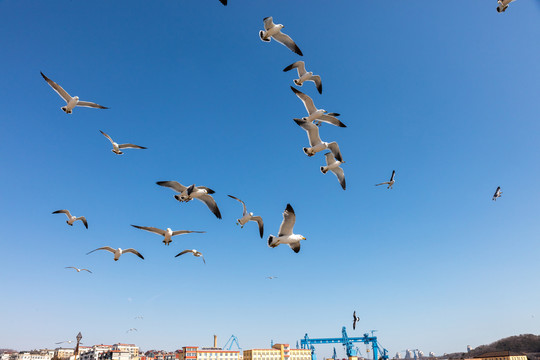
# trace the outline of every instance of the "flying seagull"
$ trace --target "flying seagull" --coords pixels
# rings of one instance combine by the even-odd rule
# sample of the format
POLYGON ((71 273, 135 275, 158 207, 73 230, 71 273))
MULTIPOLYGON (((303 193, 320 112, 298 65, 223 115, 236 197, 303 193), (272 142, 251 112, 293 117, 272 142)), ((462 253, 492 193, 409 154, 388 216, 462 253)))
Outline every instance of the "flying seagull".
POLYGON ((172 231, 169 227, 165 230, 153 227, 146 227, 144 226, 130 225, 136 228, 144 230, 164 236, 163 242, 165 245, 169 245, 172 241, 171 239, 173 236, 191 233, 205 233, 205 231, 192 231, 184 230, 172 231))
POLYGON ((102 134, 112 143, 113 147, 112 152, 118 155, 122 155, 124 153, 119 149, 130 149, 128 148, 137 149, 146 149, 148 148, 132 144, 118 144, 114 142, 112 138, 104 132, 100 130, 101 134, 102 134))
POLYGON ((244 225, 250 221, 254 221, 258 223, 260 236, 263 239, 264 227, 263 221, 261 216, 253 216, 252 212, 248 213, 246 207, 245 203, 241 200, 231 195, 227 195, 230 197, 240 202, 243 206, 243 214, 242 218, 238 219, 237 220, 237 225, 240 225, 242 229, 244 225))
POLYGON ((196 257, 201 257, 203 261, 204 264, 205 262, 205 260, 203 254, 195 249, 189 250, 185 250, 176 255, 175 257, 177 257, 187 253, 191 253, 196 257))
MULTIPOLYGON (((70 340, 66 341, 56 342, 55 344, 70 343, 75 342, 75 340, 70 340)), ((82 344, 81 342, 80 344, 82 344)))
POLYGON ((71 268, 76 270, 77 272, 86 271, 90 273, 91 273, 93 272, 87 269, 80 269, 75 267, 69 266, 71 267, 65 267, 66 269, 71 268))
POLYGON ((305 81, 311 81, 315 83, 319 93, 322 94, 322 83, 321 79, 319 75, 313 75, 313 72, 306 72, 305 65, 304 61, 297 61, 283 69, 284 72, 286 72, 296 68, 298 73, 299 79, 294 79, 293 82, 298 86, 302 86, 305 81))
POLYGON ((86 219, 84 216, 78 217, 72 216, 70 212, 68 210, 62 209, 64 210, 58 210, 53 212, 52 214, 65 213, 68 219, 66 222, 68 225, 73 226, 73 223, 78 220, 82 221, 83 222, 85 227, 88 229, 88 224, 86 219))
POLYGON ((207 206, 214 214, 220 220, 222 217, 218 207, 213 197, 209 195, 215 193, 212 189, 202 186, 197 187, 193 185, 186 187, 178 182, 174 181, 159 181, 155 183, 161 186, 168 187, 181 194, 174 195, 174 198, 180 202, 189 202, 194 198, 199 200, 206 204, 207 206))
POLYGON ((125 332, 128 333, 132 331, 139 331, 135 328, 131 328, 125 332))
POLYGON ((307 240, 303 235, 293 234, 293 230, 295 222, 296 217, 293 209, 291 205, 287 204, 285 211, 283 213, 283 220, 280 226, 278 235, 279 236, 275 237, 271 234, 268 239, 268 247, 274 248, 281 244, 288 244, 295 253, 298 253, 300 250, 300 240, 307 240))
POLYGON ((355 310, 353 313, 353 330, 355 330, 356 324, 360 319, 356 314, 355 310))
POLYGON ((331 151, 334 156, 339 162, 343 162, 338 143, 334 142, 329 143, 321 141, 319 134, 319 127, 311 122, 305 120, 299 119, 294 119, 294 121, 306 131, 308 135, 309 142, 311 147, 309 148, 304 147, 303 151, 310 157, 316 154, 316 153, 327 149, 331 151))
POLYGON ((114 249, 113 248, 108 246, 105 246, 91 251, 87 253, 87 255, 95 251, 100 250, 105 250, 110 252, 114 254, 114 261, 118 261, 118 260, 122 254, 127 253, 131 253, 136 255, 142 259, 144 259, 144 258, 139 252, 132 248, 124 249, 124 250, 120 248, 114 249))
POLYGON ((266 42, 270 42, 271 38, 287 47, 292 51, 298 55, 303 56, 302 52, 291 38, 287 35, 281 32, 281 30, 285 26, 281 24, 273 24, 273 17, 267 17, 263 19, 264 25, 265 30, 260 30, 259 35, 262 41, 266 42))
POLYGON ((344 191, 345 189, 346 191, 346 184, 344 172, 342 168, 339 166, 344 162, 337 161, 334 156, 331 152, 329 152, 325 154, 327 166, 321 166, 320 169, 323 174, 326 174, 328 170, 332 171, 336 176, 338 179, 340 184, 344 191))
POLYGON ((497 8, 497 12, 502 13, 500 12, 505 12, 511 2, 515 1, 516 0, 499 0, 497 1, 498 5, 497 8))
POLYGON ((493 196, 492 200, 495 201, 496 201, 496 199, 502 196, 502 192, 500 187, 501 186, 497 187, 496 191, 493 196))
POLYGON ((296 89, 291 86, 291 90, 301 99, 309 115, 308 117, 304 117, 301 119, 310 122, 317 121, 320 125, 320 122, 325 122, 336 126, 343 127, 347 126, 335 117, 341 115, 337 113, 329 113, 323 109, 317 109, 314 104, 313 100, 307 95, 296 89))
POLYGON ((98 104, 91 102, 83 101, 79 101, 79 96, 72 97, 59 85, 47 77, 41 72, 42 76, 45 80, 58 94, 61 97, 67 102, 67 105, 61 108, 66 114, 71 114, 73 109, 77 106, 104 109, 108 109, 108 108, 98 104))
POLYGON ((387 189, 391 189, 395 182, 394 178, 395 176, 395 170, 393 170, 390 181, 380 183, 375 185, 375 186, 384 185, 388 185, 387 189))
POLYGON ((271 280, 279 277, 275 276, 267 276, 266 279, 270 279, 271 280))
POLYGON ((220 0, 220 1, 223 5, 227 6, 227 0, 220 0))
POLYGON ((137 316, 133 319, 141 319, 142 321, 143 317, 144 316, 139 316, 141 315, 137 316))

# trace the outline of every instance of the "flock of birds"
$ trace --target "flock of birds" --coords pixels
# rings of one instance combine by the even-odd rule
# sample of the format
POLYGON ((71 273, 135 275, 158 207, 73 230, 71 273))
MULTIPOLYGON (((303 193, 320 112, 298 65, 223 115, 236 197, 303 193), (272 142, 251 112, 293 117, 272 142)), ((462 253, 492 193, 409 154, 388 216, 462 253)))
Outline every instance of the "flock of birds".
MULTIPOLYGON (((311 97, 291 86, 291 90, 302 102, 309 116, 293 119, 297 125, 306 131, 310 147, 303 147, 304 152, 309 158, 326 149, 325 158, 326 165, 319 168, 324 175, 329 171, 335 174, 343 190, 346 190, 345 174, 341 166, 345 163, 337 141, 327 142, 321 140, 319 130, 323 123, 343 128, 347 126, 339 119, 340 113, 330 112, 316 107, 311 97)), ((174 198, 181 203, 188 203, 195 198, 205 204, 218 220, 223 218, 215 200, 212 195, 216 192, 208 187, 194 184, 186 186, 177 181, 156 181, 157 185, 169 188, 175 192, 174 198)), ((282 244, 287 244, 297 254, 300 250, 300 241, 307 240, 305 236, 293 232, 296 216, 292 205, 288 203, 283 213, 283 220, 279 229, 277 236, 269 235, 267 243, 269 247, 274 248, 282 244)), ((298 55, 303 56, 302 51, 291 37, 281 31, 285 25, 274 23, 272 17, 263 18, 264 30, 259 30, 259 37, 264 42, 269 42, 273 39, 282 44, 298 55)), ((79 100, 78 96, 71 96, 58 84, 42 73, 42 77, 50 86, 67 104, 60 108, 67 114, 71 114, 76 107, 86 107, 100 109, 108 108, 93 102, 79 100)), ((305 61, 297 61, 282 69, 286 72, 296 69, 299 78, 292 81, 297 86, 302 86, 306 82, 313 82, 320 95, 323 89, 321 77, 306 70, 305 61)), ((135 228, 162 236, 164 245, 170 245, 174 236, 195 233, 205 233, 205 231, 161 229, 147 226, 131 225, 135 228)), ((253 212, 248 212, 245 202, 231 194, 227 196, 241 203, 243 208, 242 218, 237 219, 236 224, 243 228, 248 222, 252 221, 258 224, 260 238, 264 237, 264 223, 261 216, 255 216, 253 212)), ((144 259, 143 255, 135 249, 131 248, 125 249, 103 246, 86 253, 88 254, 98 251, 107 251, 113 254, 114 261, 118 261, 123 254, 129 253, 144 259)), ((101 134, 109 140, 113 148, 110 150, 117 155, 122 155, 124 149, 148 149, 145 147, 129 143, 119 144, 112 139, 108 134, 100 130, 101 134)), ((88 223, 86 217, 82 216, 77 217, 72 215, 68 209, 53 211, 53 214, 64 213, 67 217, 67 224, 71 226, 77 221, 81 221, 88 230, 88 223)), ((206 264, 203 253, 195 249, 186 249, 178 253, 175 257, 190 254, 201 259, 206 264)), ((374 186, 387 185, 387 189, 391 189, 395 183, 396 170, 392 170, 391 179, 374 186)), ((499 186, 493 196, 494 201, 503 194, 499 186)), ((91 270, 71 266, 66 268, 74 269, 78 272, 91 270)), ((507 7, 510 0, 499 0, 499 3, 507 7)), ((226 6, 227 0, 220 0, 226 6)), ((266 277, 272 279, 277 277, 266 277)))

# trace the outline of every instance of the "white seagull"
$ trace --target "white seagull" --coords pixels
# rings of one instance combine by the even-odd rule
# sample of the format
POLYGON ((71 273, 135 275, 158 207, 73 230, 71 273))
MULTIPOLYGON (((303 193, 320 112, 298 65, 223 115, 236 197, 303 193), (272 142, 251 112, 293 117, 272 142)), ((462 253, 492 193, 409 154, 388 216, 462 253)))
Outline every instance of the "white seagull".
POLYGON ((500 187, 501 186, 497 187, 496 191, 493 196, 492 200, 495 201, 496 201, 496 199, 502 196, 502 192, 500 187))
POLYGON ((375 186, 384 185, 388 185, 387 189, 391 189, 395 182, 394 178, 395 176, 395 170, 393 170, 390 181, 380 183, 375 185, 375 186))
POLYGON ((302 86, 305 81, 311 81, 315 83, 319 93, 322 94, 322 83, 321 79, 319 75, 313 75, 313 72, 306 72, 305 65, 304 61, 298 61, 283 69, 284 72, 286 72, 296 68, 298 73, 299 79, 294 79, 293 82, 298 86, 302 86))
POLYGON ((300 98, 304 105, 309 115, 308 117, 304 117, 301 119, 310 122, 317 121, 320 125, 320 122, 325 122, 337 126, 341 127, 345 127, 347 126, 335 117, 341 115, 337 113, 329 113, 323 109, 317 109, 314 104, 313 100, 307 95, 296 89, 291 86, 291 90, 300 98))
POLYGON ((283 220, 280 226, 278 235, 279 236, 275 237, 271 234, 268 239, 268 247, 274 248, 281 244, 288 244, 295 253, 298 253, 300 250, 300 240, 307 240, 303 235, 293 234, 293 230, 295 222, 296 217, 293 209, 291 205, 287 204, 285 211, 283 213, 283 220))
POLYGON ((107 246, 105 246, 91 251, 87 253, 87 255, 95 251, 101 250, 105 250, 110 252, 114 254, 114 261, 118 261, 118 260, 122 254, 127 253, 131 253, 136 255, 142 259, 144 259, 144 258, 139 252, 132 248, 124 249, 119 248, 115 249, 111 247, 107 246))
POLYGON ((185 250, 176 255, 175 257, 177 257, 187 253, 191 253, 196 257, 201 257, 203 261, 204 264, 205 262, 205 260, 203 254, 195 249, 189 250, 185 250))
POLYGON ((128 333, 132 331, 139 331, 135 328, 131 328, 125 332, 128 333))
POLYGON ((266 279, 270 279, 271 280, 279 277, 275 276, 267 276, 266 279))
POLYGON ((141 315, 137 316, 133 319, 141 319, 142 321, 143 317, 144 316, 139 316, 141 315))
MULTIPOLYGON (((73 340, 70 340, 66 341, 56 342, 55 344, 69 343, 76 342, 73 340)), ((82 344, 81 342, 80 344, 82 344)))
POLYGON ((64 210, 58 210, 53 212, 52 214, 65 213, 68 219, 66 222, 68 225, 73 226, 73 223, 78 220, 82 221, 85 227, 88 229, 88 224, 86 219, 84 216, 78 217, 72 216, 70 212, 68 210, 62 209, 64 210))
POLYGON ((104 132, 100 130, 101 134, 102 134, 110 141, 113 146, 113 149, 111 149, 112 152, 118 155, 122 155, 124 153, 119 149, 130 149, 128 148, 135 149, 146 149, 148 148, 132 144, 118 144, 115 142, 113 140, 109 135, 104 132))
POLYGON ((266 42, 270 42, 271 38, 284 45, 292 51, 298 55, 303 56, 302 52, 291 38, 287 35, 281 32, 281 30, 285 26, 281 24, 273 24, 273 17, 267 17, 263 19, 264 25, 265 30, 260 30, 259 35, 262 41, 266 42))
POLYGON ((356 314, 355 310, 353 313, 353 330, 355 330, 356 324, 360 319, 356 314))
POLYGON ((263 238, 264 230, 264 225, 263 220, 261 216, 253 216, 253 213, 251 212, 248 213, 247 210, 245 203, 241 200, 231 195, 227 195, 230 197, 240 202, 243 206, 243 214, 242 218, 238 219, 237 220, 237 225, 240 225, 242 229, 244 225, 250 221, 254 221, 258 223, 259 229, 260 237, 263 238))
POLYGON ((326 162, 327 166, 321 166, 320 169, 323 174, 326 174, 328 170, 332 171, 336 176, 338 178, 339 182, 343 189, 344 190, 346 190, 346 184, 344 172, 342 168, 339 166, 344 162, 337 161, 334 156, 331 152, 329 152, 325 154, 326 162))
POLYGON ((87 269, 80 269, 75 267, 69 266, 71 267, 65 267, 66 269, 71 268, 76 270, 77 272, 86 271, 90 273, 91 273, 93 272, 87 269))
POLYGON ((516 1, 514 0, 499 0, 497 1, 498 5, 497 8, 497 12, 505 12, 511 2, 516 1))
POLYGON ((147 227, 143 226, 131 225, 133 227, 164 236, 163 242, 165 245, 169 245, 172 241, 171 238, 174 236, 191 233, 205 233, 205 231, 192 231, 184 230, 172 231, 170 227, 165 230, 153 227, 147 227))
POLYGON ((309 148, 304 147, 303 151, 310 157, 316 154, 316 153, 327 149, 331 151, 334 156, 339 162, 343 162, 338 143, 334 142, 329 143, 321 141, 319 134, 319 127, 311 122, 305 120, 299 119, 294 119, 295 122, 306 131, 308 136, 309 142, 311 147, 309 148))
POLYGON ((174 198, 180 202, 188 202, 195 198, 205 203, 218 219, 221 219, 222 217, 218 207, 213 197, 209 195, 215 193, 212 189, 202 186, 197 187, 193 185, 186 187, 178 182, 174 181, 159 181, 155 183, 161 186, 168 187, 181 194, 177 195, 174 195, 174 198))
POLYGON ((42 76, 45 80, 58 94, 61 97, 67 102, 67 105, 61 108, 66 114, 71 114, 73 109, 77 106, 104 109, 108 109, 108 108, 98 104, 91 102, 84 101, 80 101, 78 96, 72 97, 59 85, 47 77, 41 72, 42 76))

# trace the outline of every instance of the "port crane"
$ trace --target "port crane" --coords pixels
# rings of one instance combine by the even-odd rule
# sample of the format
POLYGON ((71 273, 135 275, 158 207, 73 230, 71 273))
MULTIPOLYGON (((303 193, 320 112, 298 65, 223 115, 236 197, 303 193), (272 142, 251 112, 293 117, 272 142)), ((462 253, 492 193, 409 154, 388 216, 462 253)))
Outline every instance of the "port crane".
POLYGON ((369 344, 371 343, 373 351, 373 360, 379 360, 379 352, 381 360, 388 360, 388 351, 385 349, 379 346, 376 336, 371 336, 367 333, 363 334, 363 337, 348 337, 345 325, 342 329, 342 338, 319 338, 313 339, 309 338, 307 332, 301 342, 301 349, 311 349, 312 360, 316 360, 315 348, 314 344, 324 344, 341 343, 346 349, 348 358, 357 356, 357 348, 353 347, 353 343, 360 343, 369 344))
POLYGON ((235 335, 231 335, 231 336, 224 346, 223 345, 223 349, 227 350, 231 350, 235 342, 237 347, 241 352, 242 348, 239 345, 239 343, 237 338, 235 335))

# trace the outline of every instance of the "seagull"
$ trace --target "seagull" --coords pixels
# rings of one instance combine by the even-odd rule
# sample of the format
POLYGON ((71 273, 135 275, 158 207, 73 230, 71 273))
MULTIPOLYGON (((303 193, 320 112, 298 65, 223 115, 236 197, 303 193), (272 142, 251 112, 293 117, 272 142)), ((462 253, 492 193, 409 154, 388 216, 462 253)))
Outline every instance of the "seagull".
POLYGON ((313 100, 307 95, 296 89, 291 86, 291 90, 301 99, 309 115, 310 116, 301 119, 310 122, 317 121, 320 126, 320 122, 325 122, 336 126, 343 127, 347 126, 335 117, 341 115, 337 113, 329 113, 323 109, 317 109, 314 104, 313 100))
POLYGON ((72 216, 70 212, 68 210, 62 209, 64 210, 58 210, 53 212, 52 214, 63 213, 68 217, 68 220, 66 222, 68 225, 73 226, 73 223, 78 220, 81 220, 84 224, 87 229, 88 229, 88 224, 86 219, 84 216, 78 217, 72 216))
POLYGON ((205 260, 203 254, 195 249, 189 250, 185 250, 176 255, 175 257, 177 257, 187 253, 191 253, 196 257, 201 257, 203 261, 204 264, 205 262, 205 260))
POLYGON ((131 328, 125 332, 128 333, 132 331, 139 331, 135 328, 131 328))
POLYGON ((313 72, 306 72, 305 65, 304 61, 298 61, 283 69, 284 72, 286 72, 296 68, 298 73, 299 78, 292 81, 298 86, 302 86, 305 81, 311 81, 315 83, 319 93, 322 94, 322 83, 321 79, 319 75, 313 75, 313 72))
POLYGON ((127 253, 132 253, 136 255, 142 259, 144 259, 144 258, 139 252, 132 248, 124 249, 124 250, 120 248, 116 249, 112 249, 114 248, 107 246, 105 246, 91 251, 87 253, 87 255, 95 251, 100 250, 105 250, 110 252, 114 254, 114 261, 118 261, 118 260, 122 254, 127 253))
POLYGON ((56 342, 55 344, 69 343, 76 342, 73 340, 70 340, 66 341, 56 342))
POLYGON ((133 319, 141 319, 142 321, 143 317, 144 316, 139 316, 141 315, 137 316, 133 319))
POLYGON ((118 144, 112 140, 112 138, 108 135, 102 131, 100 129, 101 134, 102 134, 112 143, 113 147, 112 152, 118 155, 122 155, 124 153, 119 149, 127 149, 131 148, 136 149, 146 149, 148 148, 132 144, 118 144))
POLYGON ((497 3, 498 3, 497 12, 505 12, 511 2, 516 1, 514 0, 498 0, 497 3))
POLYGON ((390 181, 385 182, 377 184, 374 186, 384 185, 388 185, 387 189, 391 189, 395 182, 394 178, 395 176, 395 170, 393 170, 390 181))
POLYGON ((337 142, 333 142, 329 143, 321 141, 319 134, 319 130, 318 126, 308 121, 300 119, 294 119, 294 121, 306 131, 308 135, 309 142, 311 147, 309 148, 304 147, 303 151, 310 157, 316 154, 316 153, 327 149, 331 151, 334 156, 338 161, 342 163, 343 161, 340 151, 339 146, 337 142))
POLYGON ((248 213, 246 207, 245 203, 241 200, 231 195, 228 195, 229 197, 238 201, 243 205, 243 214, 242 218, 238 219, 237 220, 237 225, 240 225, 242 229, 244 225, 250 221, 254 221, 258 223, 260 236, 263 239, 264 227, 263 221, 261 216, 253 216, 252 212, 248 213))
POLYGON ((307 240, 303 235, 293 234, 293 229, 295 222, 296 217, 293 209, 291 205, 287 204, 285 211, 283 213, 283 220, 280 226, 278 235, 279 236, 275 237, 271 234, 268 239, 268 247, 274 248, 281 244, 288 244, 295 253, 298 253, 300 250, 300 240, 307 240))
POLYGON ((321 166, 320 169, 323 174, 326 174, 328 170, 332 171, 337 177, 343 190, 346 190, 346 184, 344 172, 342 168, 339 166, 344 162, 337 161, 334 156, 331 152, 329 152, 325 154, 327 166, 321 166))
POLYGON ((267 277, 266 278, 266 279, 270 279, 271 280, 279 277, 275 276, 269 276, 267 277))
POLYGON ((220 0, 221 3, 225 6, 227 6, 227 0, 220 0))
POLYGON ((73 109, 77 106, 104 109, 108 109, 108 108, 98 104, 91 102, 83 101, 79 101, 79 96, 72 97, 59 85, 47 77, 41 72, 42 76, 45 80, 58 94, 61 97, 67 102, 67 105, 61 108, 66 114, 71 114, 73 109))
POLYGON ((186 187, 178 182, 174 181, 159 181, 155 183, 161 186, 168 187, 181 194, 179 195, 174 195, 174 198, 180 202, 188 202, 195 198, 205 203, 218 219, 221 219, 222 217, 218 207, 213 197, 209 195, 215 193, 212 189, 202 186, 197 187, 193 185, 186 187))
POLYGON ((82 271, 86 271, 90 273, 91 273, 93 272, 87 269, 80 269, 75 267, 69 266, 71 267, 65 267, 66 269, 69 268, 75 269, 78 272, 82 271))
POLYGON ((357 316, 355 310, 353 313, 353 330, 355 330, 356 324, 359 320, 360 322, 360 318, 357 316))
POLYGON ((492 200, 495 201, 496 201, 496 199, 502 196, 502 192, 500 187, 501 186, 497 187, 496 191, 493 196, 492 200))
POLYGON ((165 230, 160 229, 153 227, 146 227, 144 226, 130 225, 136 228, 144 230, 164 236, 163 243, 166 245, 168 245, 173 241, 171 240, 172 236, 173 236, 191 233, 205 233, 205 231, 192 231, 184 230, 172 231, 169 227, 165 230))
POLYGON ((287 35, 281 32, 281 30, 285 26, 281 24, 273 24, 273 17, 267 17, 263 19, 264 25, 265 30, 260 30, 259 35, 262 41, 266 42, 270 42, 271 38, 287 47, 292 51, 298 55, 303 56, 302 52, 291 38, 287 35))

